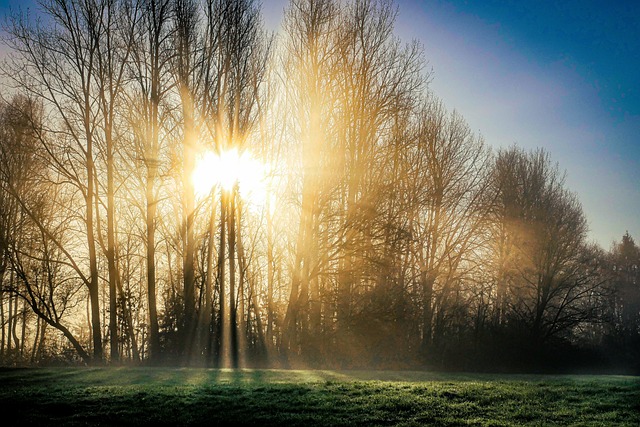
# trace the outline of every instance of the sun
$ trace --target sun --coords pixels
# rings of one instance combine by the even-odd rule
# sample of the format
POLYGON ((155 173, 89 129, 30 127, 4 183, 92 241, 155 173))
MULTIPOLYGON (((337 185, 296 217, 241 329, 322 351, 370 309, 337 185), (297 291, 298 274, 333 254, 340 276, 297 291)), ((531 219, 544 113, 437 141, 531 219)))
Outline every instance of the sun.
POLYGON ((239 152, 235 147, 218 153, 210 151, 205 152, 196 163, 196 167, 192 175, 192 181, 197 198, 203 198, 209 195, 214 188, 218 187, 229 193, 236 185, 242 199, 256 206, 263 206, 266 199, 266 165, 252 157, 248 151, 239 152))

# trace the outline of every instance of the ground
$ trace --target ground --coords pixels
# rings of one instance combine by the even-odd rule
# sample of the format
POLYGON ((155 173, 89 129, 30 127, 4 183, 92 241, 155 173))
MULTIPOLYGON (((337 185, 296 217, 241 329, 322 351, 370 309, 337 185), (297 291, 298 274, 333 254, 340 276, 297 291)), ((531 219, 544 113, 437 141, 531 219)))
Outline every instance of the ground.
POLYGON ((581 376, 502 375, 390 371, 228 370, 181 368, 29 368, 31 369, 0 369, 0 406, 7 421, 2 425, 61 425, 134 426, 189 425, 296 425, 315 426, 432 425, 525 426, 529 425, 640 426, 640 377, 603 375, 581 376))

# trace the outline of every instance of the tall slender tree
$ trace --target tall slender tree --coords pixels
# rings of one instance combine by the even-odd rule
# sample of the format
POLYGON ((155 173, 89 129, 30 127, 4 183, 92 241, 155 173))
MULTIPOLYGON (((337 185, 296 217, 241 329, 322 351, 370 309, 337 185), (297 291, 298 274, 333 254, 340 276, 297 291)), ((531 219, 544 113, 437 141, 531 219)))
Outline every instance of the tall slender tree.
POLYGON ((171 51, 170 42, 170 30, 171 4, 170 0, 145 0, 140 2, 140 18, 136 19, 137 13, 129 20, 136 30, 130 57, 130 78, 134 84, 134 88, 128 92, 130 103, 135 109, 129 110, 134 140, 136 166, 141 163, 145 172, 141 177, 144 194, 143 214, 145 219, 146 273, 149 325, 149 357, 153 364, 161 360, 160 336, 158 316, 157 285, 156 237, 158 204, 160 203, 159 188, 162 154, 162 130, 165 119, 162 113, 162 104, 170 88, 169 76, 167 66, 171 51))

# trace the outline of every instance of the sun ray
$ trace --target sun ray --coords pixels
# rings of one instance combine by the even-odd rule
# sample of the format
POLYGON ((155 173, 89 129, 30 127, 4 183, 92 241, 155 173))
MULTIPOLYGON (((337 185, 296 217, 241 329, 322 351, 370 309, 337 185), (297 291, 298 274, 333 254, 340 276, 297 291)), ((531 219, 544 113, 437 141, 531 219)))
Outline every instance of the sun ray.
POLYGON ((197 162, 192 178, 193 183, 197 197, 202 198, 206 197, 216 186, 229 193, 236 185, 243 200, 254 206, 263 206, 266 201, 266 184, 267 168, 265 164, 251 156, 248 151, 239 152, 235 147, 218 153, 210 151, 205 152, 197 162))

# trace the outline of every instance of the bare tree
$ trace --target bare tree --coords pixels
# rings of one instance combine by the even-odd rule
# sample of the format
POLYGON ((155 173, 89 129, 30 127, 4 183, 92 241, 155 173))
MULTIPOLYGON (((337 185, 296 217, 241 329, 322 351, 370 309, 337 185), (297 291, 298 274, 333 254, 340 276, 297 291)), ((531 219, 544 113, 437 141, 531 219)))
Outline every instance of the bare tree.
MULTIPOLYGON (((86 4, 89 9, 87 24, 89 35, 96 48, 96 65, 93 78, 96 86, 96 98, 100 121, 100 133, 96 132, 96 142, 103 154, 106 171, 106 196, 107 244, 102 244, 107 259, 109 290, 109 315, 110 355, 112 363, 117 363, 120 356, 118 352, 117 293, 121 286, 121 281, 116 252, 116 188, 115 175, 117 143, 116 127, 117 109, 121 103, 121 98, 125 83, 125 71, 130 51, 133 45, 133 26, 128 20, 136 21, 139 10, 127 1, 105 0, 98 0, 86 4)), ((100 210, 96 209, 97 221, 100 221, 100 210)), ((100 190, 100 181, 96 178, 96 188, 100 190)), ((103 243, 102 235, 98 235, 100 243, 103 243)), ((130 334, 132 325, 127 322, 130 334)), ((138 359, 137 348, 134 357, 138 359)))
POLYGON ((458 291, 462 278, 471 266, 472 255, 481 242, 481 231, 485 218, 485 206, 481 203, 487 186, 486 174, 489 164, 489 154, 481 138, 473 135, 468 126, 457 113, 447 113, 440 101, 432 97, 427 103, 419 116, 417 142, 413 154, 415 164, 412 169, 417 175, 413 177, 418 193, 410 221, 410 228, 413 239, 412 255, 416 264, 422 315, 422 349, 427 351, 434 337, 434 323, 440 327, 447 315, 447 304, 458 291))
POLYGON ((507 316, 525 326, 530 334, 530 341, 539 350, 551 338, 567 332, 580 323, 595 319, 598 307, 593 297, 600 292, 604 279, 598 272, 601 267, 600 256, 586 245, 587 223, 580 204, 575 195, 564 188, 564 177, 550 160, 549 154, 540 149, 529 153, 514 147, 498 154, 496 162, 500 207, 498 211, 502 225, 498 229, 501 236, 497 249, 502 252, 497 258, 501 260, 497 272, 499 279, 498 303, 502 312, 508 304, 507 316), (507 258, 504 254, 505 249, 514 253, 507 258))
POLYGON ((200 63, 202 57, 200 40, 198 38, 199 16, 196 3, 191 0, 176 0, 173 5, 174 25, 173 33, 175 52, 173 56, 173 72, 181 102, 183 143, 182 188, 183 246, 184 316, 181 335, 183 351, 187 352, 187 358, 192 350, 195 330, 195 249, 194 223, 195 205, 195 196, 193 184, 191 180, 194 171, 197 151, 198 137, 197 122, 197 106, 196 102, 198 94, 200 63))
POLYGON ((609 255, 614 276, 615 298, 614 304, 616 316, 616 322, 620 324, 623 333, 633 335, 638 333, 640 322, 640 249, 628 231, 627 231, 619 242, 614 242, 609 255))
POLYGON ((171 87, 168 71, 168 61, 171 55, 170 34, 171 0, 144 0, 139 3, 141 15, 135 14, 130 17, 130 24, 136 29, 130 56, 129 77, 132 85, 127 91, 130 106, 129 115, 134 143, 134 165, 143 167, 145 173, 140 177, 144 193, 143 213, 145 220, 146 273, 149 324, 149 359, 156 364, 161 358, 160 334, 158 318, 156 248, 157 214, 160 201, 159 186, 162 156, 163 126, 166 120, 162 108, 166 96, 171 87))
POLYGON ((299 226, 295 243, 295 252, 291 275, 291 288, 283 330, 283 350, 298 354, 298 329, 306 329, 307 306, 309 299, 309 284, 313 267, 312 263, 317 262, 317 254, 313 251, 314 233, 316 226, 321 181, 323 177, 323 166, 326 162, 327 142, 330 138, 328 124, 336 87, 332 77, 337 57, 336 33, 338 29, 339 9, 338 4, 332 0, 291 1, 286 15, 284 26, 287 37, 283 62, 283 79, 287 84, 287 102, 294 114, 290 118, 291 134, 296 141, 300 141, 300 160, 301 176, 299 226))
MULTIPOLYGON (((259 107, 270 51, 271 41, 262 28, 258 4, 252 0, 233 1, 227 0, 209 0, 206 4, 206 33, 203 45, 202 95, 201 100, 202 115, 217 152, 234 149, 240 152, 248 148, 250 137, 260 123, 259 107)), ((222 347, 226 339, 223 334, 229 331, 229 357, 233 367, 238 365, 239 343, 237 319, 236 292, 242 284, 236 286, 235 273, 237 252, 236 243, 239 224, 236 220, 238 188, 234 187, 221 197, 221 216, 226 222, 220 222, 217 276, 219 303, 218 345, 222 347), (229 283, 228 314, 225 305, 225 281, 229 283), (225 275, 225 252, 229 263, 228 279, 225 275), (223 327, 228 315, 229 325, 223 327), (228 235, 225 240, 225 228, 228 235), (225 251, 225 243, 229 246, 225 251)), ((220 360, 224 360, 225 349, 221 348, 218 353, 220 360)))
POLYGON ((81 193, 84 205, 85 238, 87 243, 86 263, 90 272, 86 277, 90 297, 94 360, 99 363, 103 358, 102 332, 100 316, 98 254, 96 250, 96 141, 99 121, 97 116, 99 112, 95 77, 98 73, 98 43, 92 32, 95 28, 97 11, 95 2, 48 0, 41 3, 42 10, 50 19, 50 25, 36 25, 24 16, 11 19, 7 42, 11 47, 14 55, 5 68, 5 73, 18 88, 36 96, 43 101, 45 110, 49 116, 46 122, 60 128, 50 130, 59 145, 54 148, 49 141, 42 140, 45 150, 50 156, 50 162, 67 181, 81 193))
POLYGON ((338 255, 341 265, 338 279, 337 318, 339 328, 348 333, 350 326, 351 300, 359 294, 357 290, 373 283, 376 267, 371 261, 376 258, 380 230, 377 225, 386 213, 381 210, 385 197, 391 195, 381 190, 388 178, 387 169, 396 149, 393 145, 393 128, 398 116, 403 116, 416 107, 416 100, 420 98, 428 77, 423 71, 424 64, 421 48, 417 42, 404 45, 392 33, 398 9, 389 1, 358 0, 347 6, 342 24, 343 29, 339 44, 340 61, 335 71, 335 79, 339 87, 337 127, 337 151, 341 157, 335 159, 344 168, 341 174, 340 207, 343 222, 337 244, 341 249, 338 255))
MULTIPOLYGON (((79 271, 66 249, 73 244, 73 239, 64 236, 70 236, 68 218, 58 216, 61 204, 75 203, 74 198, 67 198, 54 178, 58 174, 49 170, 43 159, 46 154, 40 145, 42 110, 38 103, 24 97, 16 97, 10 103, 3 105, 0 115, 0 178, 3 207, 3 231, 2 240, 4 268, 10 269, 12 280, 2 282, 3 291, 19 298, 43 321, 63 333, 86 364, 92 360, 82 344, 69 328, 76 306, 80 303, 84 282, 75 276, 79 271)), ((17 344, 14 321, 9 330, 17 344)), ((25 339, 23 322, 22 345, 23 349, 25 339)), ((13 307, 17 311, 17 299, 13 307)))

